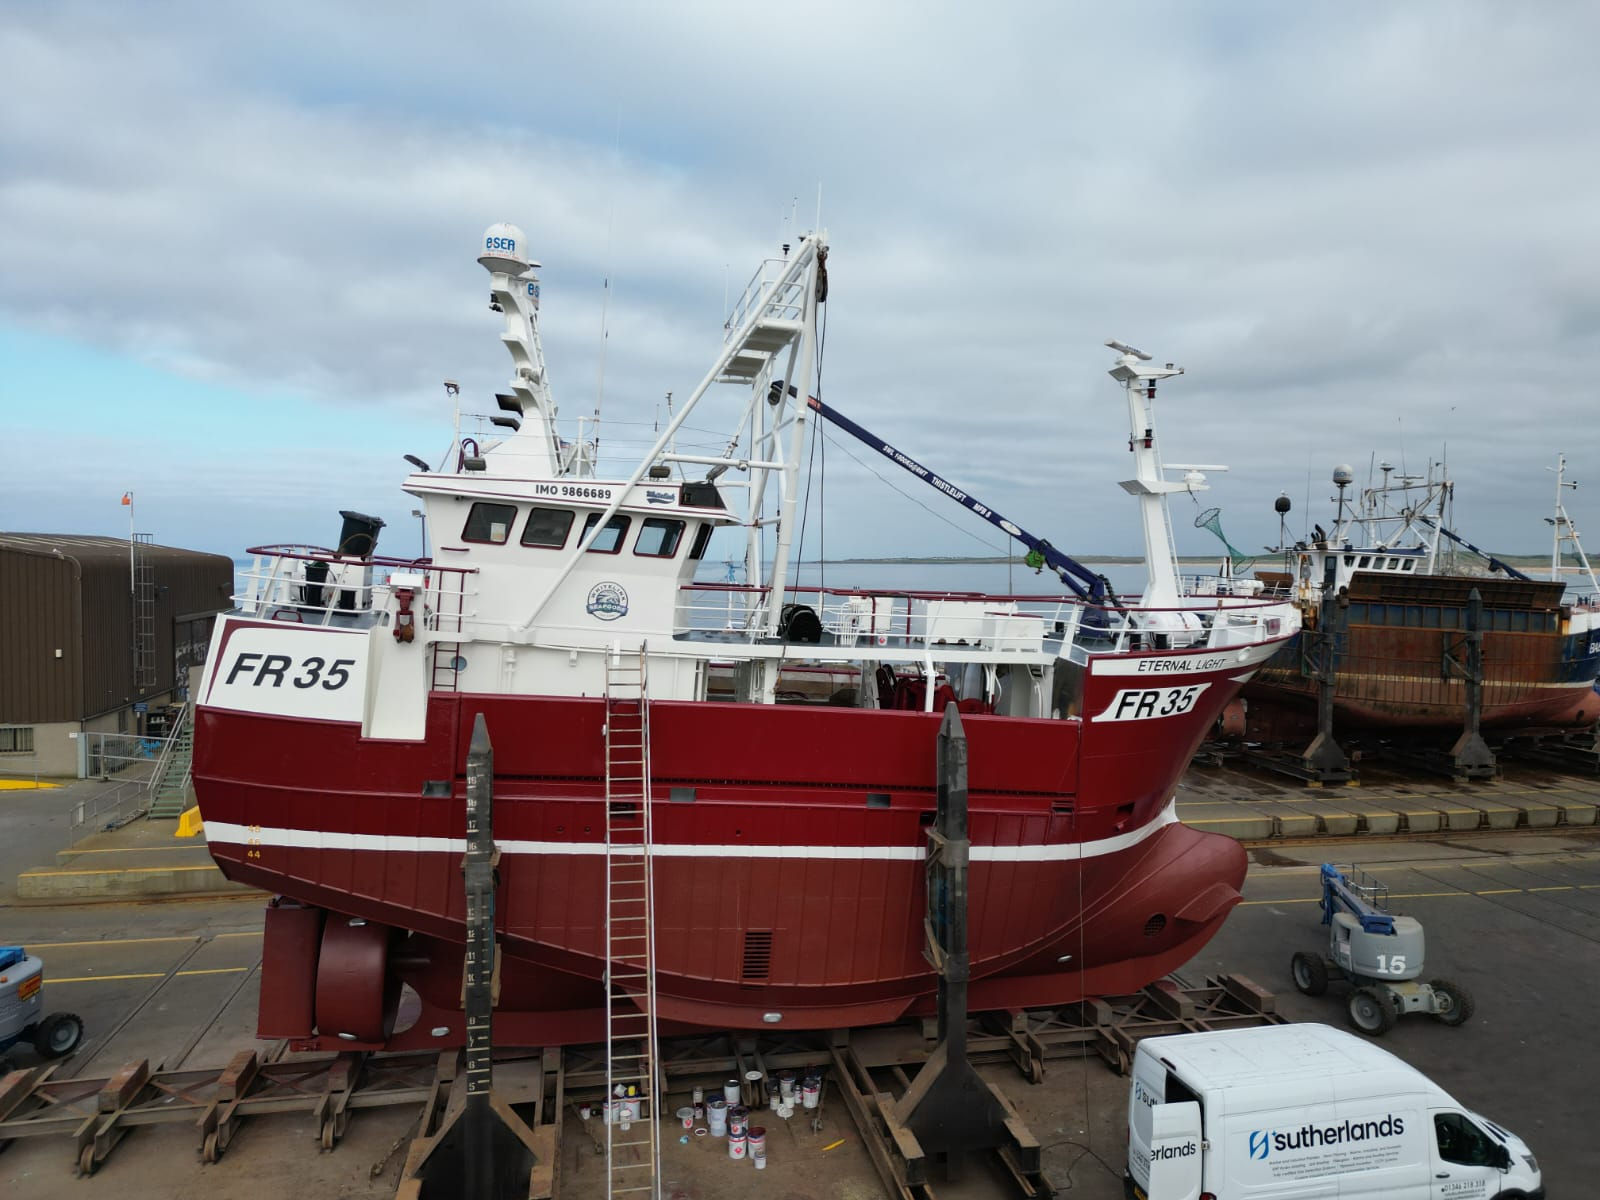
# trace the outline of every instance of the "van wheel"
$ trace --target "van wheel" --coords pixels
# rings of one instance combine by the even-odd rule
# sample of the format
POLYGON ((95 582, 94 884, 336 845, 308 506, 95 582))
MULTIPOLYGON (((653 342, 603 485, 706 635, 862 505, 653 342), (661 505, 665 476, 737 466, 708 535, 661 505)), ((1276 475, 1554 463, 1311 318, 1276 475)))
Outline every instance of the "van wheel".
POLYGON ((1399 1017, 1392 998, 1385 989, 1370 987, 1360 987, 1351 994, 1347 1009, 1350 1022, 1356 1029, 1371 1036, 1380 1036, 1392 1029, 1399 1017))
POLYGON ((1291 966, 1292 977, 1298 990, 1307 996, 1320 996, 1326 993, 1328 982, 1326 966, 1320 957, 1302 952, 1293 956, 1291 966))
POLYGON ((1455 982, 1445 979, 1435 979, 1430 982, 1437 1008, 1432 1015, 1440 1022, 1450 1026, 1460 1026, 1474 1014, 1474 1003, 1470 993, 1455 982))

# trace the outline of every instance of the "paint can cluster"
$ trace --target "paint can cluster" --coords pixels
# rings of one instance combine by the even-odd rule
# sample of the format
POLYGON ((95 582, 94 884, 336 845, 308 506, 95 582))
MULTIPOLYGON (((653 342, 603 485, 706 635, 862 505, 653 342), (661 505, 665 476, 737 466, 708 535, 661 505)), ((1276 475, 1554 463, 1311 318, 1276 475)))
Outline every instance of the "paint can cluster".
POLYGON ((796 1109, 817 1110, 821 1104, 822 1076, 820 1069, 808 1067, 803 1073, 785 1069, 769 1077, 758 1070, 747 1071, 742 1079, 730 1078, 708 1098, 702 1088, 693 1089, 692 1104, 676 1109, 676 1116, 685 1131, 680 1141, 687 1143, 693 1138, 709 1137, 724 1138, 728 1157, 734 1161, 750 1160, 759 1171, 767 1167, 767 1128, 752 1122, 752 1109, 744 1104, 748 1097, 758 1118, 763 1098, 772 1115, 789 1120, 796 1109))

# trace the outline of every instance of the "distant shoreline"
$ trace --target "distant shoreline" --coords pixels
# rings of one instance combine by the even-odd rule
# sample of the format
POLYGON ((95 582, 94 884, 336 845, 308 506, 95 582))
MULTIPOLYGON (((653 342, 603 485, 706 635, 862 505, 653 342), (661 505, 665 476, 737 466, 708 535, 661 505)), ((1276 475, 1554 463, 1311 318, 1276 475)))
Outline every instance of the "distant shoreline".
MULTIPOLYGON (((823 565, 877 565, 894 564, 917 565, 1026 565, 1021 557, 999 556, 885 556, 881 557, 857 557, 823 560, 823 565)), ((1075 560, 1086 566, 1113 566, 1142 565, 1145 559, 1140 555, 1078 555, 1075 560)), ((1497 560, 1521 568, 1548 568, 1549 555, 1496 555, 1497 560)), ((1211 566, 1220 562, 1222 555, 1180 556, 1178 561, 1181 566, 1211 566)), ((1279 561, 1279 554, 1264 552, 1253 560, 1254 564, 1260 565, 1279 561)))

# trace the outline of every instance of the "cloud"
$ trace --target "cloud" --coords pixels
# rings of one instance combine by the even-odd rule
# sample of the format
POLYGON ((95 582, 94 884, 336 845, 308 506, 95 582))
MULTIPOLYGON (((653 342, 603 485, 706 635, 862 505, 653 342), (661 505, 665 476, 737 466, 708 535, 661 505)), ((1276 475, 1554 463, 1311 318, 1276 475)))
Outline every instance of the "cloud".
MULTIPOLYGON (((447 429, 438 381, 457 377, 479 405, 509 376, 472 248, 490 221, 516 220, 543 261, 546 348, 565 417, 591 412, 603 385, 609 447, 639 446, 669 390, 681 404, 716 350, 726 296, 821 207, 834 241, 824 386, 831 402, 1056 543, 1089 553, 1131 550, 1138 526, 1115 481, 1127 474, 1125 410, 1100 341, 1118 336, 1188 369, 1162 393, 1163 446, 1171 459, 1232 463, 1210 493, 1239 545, 1276 537, 1271 499, 1287 489, 1309 522, 1333 463, 1449 455, 1467 536, 1504 551, 1539 548, 1555 452, 1565 449, 1580 477, 1600 462, 1600 439, 1583 403, 1600 362, 1600 242, 1589 210, 1600 186, 1590 59, 1600 14, 1580 5, 1431 4, 1364 10, 1249 4, 1106 7, 817 4, 793 20, 765 9, 711 4, 532 6, 507 1, 395 14, 391 6, 12 5, 0 25, 0 323, 211 388, 219 411, 294 395, 316 412, 377 414, 404 426, 381 444, 344 446, 338 469, 308 472, 292 464, 316 431, 257 421, 245 446, 215 445, 221 482, 248 478, 262 458, 295 478, 294 521, 345 505, 341 488, 398 479, 392 449, 447 429)), ((956 536, 898 499, 829 539, 839 552, 948 551, 956 536)), ((835 454, 828 502, 860 512, 882 485, 835 454)), ((738 402, 721 399, 691 422, 704 431, 731 420, 738 402)), ((1175 514, 1184 549, 1210 548, 1175 514)), ((12 484, 8 508, 28 514, 29 494, 12 484)), ((195 521, 208 546, 234 532, 195 521)))

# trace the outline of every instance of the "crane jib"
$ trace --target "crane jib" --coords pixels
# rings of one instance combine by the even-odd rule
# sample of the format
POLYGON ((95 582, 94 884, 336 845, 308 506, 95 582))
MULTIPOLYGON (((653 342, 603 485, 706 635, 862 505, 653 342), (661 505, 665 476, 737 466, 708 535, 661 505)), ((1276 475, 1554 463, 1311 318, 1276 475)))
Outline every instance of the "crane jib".
MULTIPOLYGON (((1046 540, 1032 535, 896 447, 814 397, 808 397, 808 406, 855 438, 1015 539, 1040 558, 1065 585, 1079 597, 1099 601, 1107 596, 1106 581, 1054 547, 1046 540)), ((792 385, 787 390, 794 395, 792 385)))

